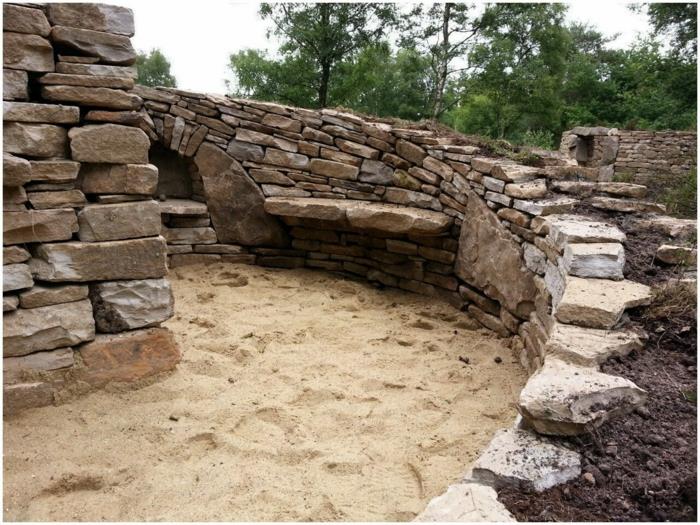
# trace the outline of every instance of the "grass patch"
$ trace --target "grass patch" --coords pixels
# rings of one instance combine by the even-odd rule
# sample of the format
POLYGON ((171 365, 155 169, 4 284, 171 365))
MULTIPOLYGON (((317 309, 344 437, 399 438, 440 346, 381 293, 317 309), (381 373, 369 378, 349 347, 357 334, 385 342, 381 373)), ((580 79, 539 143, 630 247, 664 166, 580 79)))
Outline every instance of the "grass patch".
POLYGON ((697 171, 694 166, 684 177, 678 179, 676 183, 666 189, 660 198, 661 202, 666 205, 668 213, 677 217, 688 218, 696 218, 697 214, 697 171))

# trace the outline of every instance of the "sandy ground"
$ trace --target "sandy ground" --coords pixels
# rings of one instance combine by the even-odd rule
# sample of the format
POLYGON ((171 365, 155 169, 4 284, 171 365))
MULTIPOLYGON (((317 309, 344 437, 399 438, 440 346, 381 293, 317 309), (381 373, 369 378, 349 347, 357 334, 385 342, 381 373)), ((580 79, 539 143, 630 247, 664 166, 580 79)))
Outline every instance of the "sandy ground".
POLYGON ((65 405, 31 410, 4 423, 4 516, 6 520, 155 520, 308 521, 312 520, 391 521, 410 520, 465 471, 497 429, 513 423, 515 398, 526 378, 510 351, 488 332, 472 330, 467 317, 450 306, 404 292, 374 289, 368 284, 309 270, 276 270, 224 264, 175 269, 170 275, 176 299, 176 316, 168 322, 184 352, 183 361, 176 373, 139 390, 96 393, 65 405), (469 357, 469 367, 458 361, 459 356, 469 357))

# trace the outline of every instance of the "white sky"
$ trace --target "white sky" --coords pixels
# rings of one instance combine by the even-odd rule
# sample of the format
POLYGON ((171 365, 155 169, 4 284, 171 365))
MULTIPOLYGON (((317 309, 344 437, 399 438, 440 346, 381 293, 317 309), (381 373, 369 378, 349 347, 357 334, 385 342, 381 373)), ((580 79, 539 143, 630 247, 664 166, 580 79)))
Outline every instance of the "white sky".
MULTIPOLYGON (((132 41, 135 48, 145 51, 159 47, 171 63, 171 72, 175 75, 179 87, 196 91, 218 93, 226 93, 225 79, 232 79, 228 64, 230 54, 248 48, 263 48, 274 52, 276 45, 266 39, 266 24, 258 16, 258 3, 229 0, 113 0, 109 2, 133 9, 135 15, 136 33, 132 41)), ((613 44, 617 47, 627 47, 633 42, 638 32, 645 33, 648 29, 645 15, 630 12, 626 6, 629 2, 611 1, 577 0, 570 3, 569 20, 589 23, 605 35, 621 34, 613 44)))

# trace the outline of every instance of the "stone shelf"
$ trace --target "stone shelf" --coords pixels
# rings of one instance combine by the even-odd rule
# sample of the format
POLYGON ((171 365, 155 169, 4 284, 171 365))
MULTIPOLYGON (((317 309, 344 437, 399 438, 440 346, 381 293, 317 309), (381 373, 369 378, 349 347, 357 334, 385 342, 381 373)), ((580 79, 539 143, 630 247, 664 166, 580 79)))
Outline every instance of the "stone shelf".
POLYGON ((206 203, 187 199, 169 199, 159 202, 160 214, 178 215, 185 215, 189 216, 194 215, 208 215, 208 209, 206 203))
POLYGON ((329 221, 356 228, 398 234, 439 235, 447 231, 453 222, 452 218, 444 213, 392 204, 334 199, 290 197, 271 197, 266 199, 264 206, 266 211, 272 215, 329 221))

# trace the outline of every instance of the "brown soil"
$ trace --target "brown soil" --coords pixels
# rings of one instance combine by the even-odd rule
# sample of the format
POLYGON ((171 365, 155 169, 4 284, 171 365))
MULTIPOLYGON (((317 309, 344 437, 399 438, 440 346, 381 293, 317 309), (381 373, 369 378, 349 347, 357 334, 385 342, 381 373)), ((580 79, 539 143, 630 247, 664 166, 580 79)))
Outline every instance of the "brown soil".
POLYGON ((403 521, 412 519, 435 496, 459 479, 498 429, 512 424, 516 414, 513 406, 526 375, 501 339, 474 329, 465 314, 428 298, 394 290, 376 290, 367 284, 309 270, 277 270, 222 264, 175 269, 170 274, 176 299, 176 316, 168 323, 183 351, 183 362, 171 376, 140 389, 96 393, 65 405, 31 410, 4 422, 4 516, 5 520, 212 521, 403 521))
MULTIPOLYGON (((649 398, 646 406, 634 413, 605 425, 595 434, 569 440, 569 445, 580 452, 584 459, 584 471, 592 474, 595 480, 592 484, 583 477, 540 494, 525 494, 509 489, 499 491, 499 498, 520 521, 697 521, 697 355, 696 308, 694 295, 680 290, 669 290, 659 294, 651 307, 630 311, 630 323, 642 326, 650 337, 643 351, 603 364, 602 371, 628 378, 647 391, 649 398)), ((667 239, 657 234, 627 230, 625 277, 654 287, 679 274, 679 269, 654 263, 656 248, 667 239)), ((596 214, 599 218, 616 222, 614 217, 596 214)))

